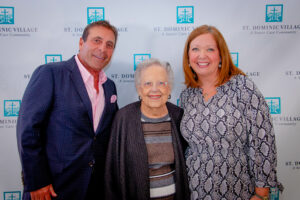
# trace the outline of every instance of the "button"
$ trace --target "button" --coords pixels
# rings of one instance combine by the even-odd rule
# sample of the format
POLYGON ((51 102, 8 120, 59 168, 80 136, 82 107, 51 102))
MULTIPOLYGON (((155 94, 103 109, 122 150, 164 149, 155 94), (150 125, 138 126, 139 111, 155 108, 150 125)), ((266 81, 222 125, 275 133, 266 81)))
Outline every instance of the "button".
POLYGON ((91 161, 88 163, 90 167, 93 167, 95 163, 95 161, 91 161))
POLYGON ((94 140, 96 140, 97 139, 95 135, 93 139, 94 140))

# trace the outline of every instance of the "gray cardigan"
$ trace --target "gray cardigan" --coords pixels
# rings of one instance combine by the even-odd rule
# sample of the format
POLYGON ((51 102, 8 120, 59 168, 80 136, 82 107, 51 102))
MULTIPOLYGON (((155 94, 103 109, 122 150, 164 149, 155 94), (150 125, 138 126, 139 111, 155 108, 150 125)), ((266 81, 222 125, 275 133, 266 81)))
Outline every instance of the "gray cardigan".
MULTIPOLYGON (((105 199, 110 200, 116 199, 141 200, 146 200, 150 199, 150 191, 149 174, 147 152, 144 136, 142 129, 141 119, 140 102, 136 102, 126 106, 118 111, 114 120, 112 127, 111 136, 108 148, 105 175, 105 199)), ((183 110, 173 104, 167 102, 168 111, 171 119, 172 131, 172 136, 175 158, 175 172, 176 192, 175 199, 181 200, 185 199, 189 199, 189 190, 184 157, 184 152, 186 144, 180 133, 180 121, 183 114, 183 110)))

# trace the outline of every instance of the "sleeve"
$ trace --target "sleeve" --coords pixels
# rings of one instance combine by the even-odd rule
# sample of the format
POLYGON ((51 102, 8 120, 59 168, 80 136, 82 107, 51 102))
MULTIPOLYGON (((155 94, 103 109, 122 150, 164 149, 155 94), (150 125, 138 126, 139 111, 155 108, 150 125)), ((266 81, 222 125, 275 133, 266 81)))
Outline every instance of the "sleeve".
POLYGON ((183 152, 185 152, 188 146, 188 143, 187 142, 184 138, 181 133, 180 126, 183 115, 184 112, 182 108, 179 110, 178 119, 176 123, 177 129, 177 130, 179 134, 179 138, 181 142, 182 146, 183 152))
POLYGON ((178 106, 183 109, 184 109, 185 105, 184 107, 186 99, 186 94, 185 90, 183 91, 182 91, 180 95, 179 100, 178 106))
POLYGON ((34 191, 52 183, 45 150, 45 126, 47 123, 47 119, 52 102, 53 86, 53 77, 49 67, 42 66, 37 68, 33 74, 25 91, 22 101, 17 124, 17 140, 24 178, 24 191, 27 192, 34 191))
POLYGON ((105 199, 115 200, 119 199, 123 199, 121 197, 121 193, 120 189, 121 185, 120 176, 120 153, 121 153, 120 148, 120 131, 121 133, 120 126, 121 120, 118 114, 117 114, 112 124, 110 140, 109 141, 106 159, 105 174, 105 199))
POLYGON ((246 105, 247 130, 248 134, 248 147, 249 155, 248 159, 249 163, 251 177, 254 179, 256 187, 277 187, 277 177, 276 172, 277 158, 276 151, 275 136, 270 114, 268 106, 263 96, 252 81, 248 80, 246 87, 247 94, 241 95, 245 98, 248 97, 248 101, 246 105))

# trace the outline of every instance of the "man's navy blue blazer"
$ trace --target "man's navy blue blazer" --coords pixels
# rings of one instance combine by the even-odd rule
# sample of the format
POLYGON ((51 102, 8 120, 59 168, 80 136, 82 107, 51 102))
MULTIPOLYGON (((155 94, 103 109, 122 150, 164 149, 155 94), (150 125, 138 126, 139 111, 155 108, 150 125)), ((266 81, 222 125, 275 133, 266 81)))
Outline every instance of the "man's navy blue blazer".
POLYGON ((116 95, 116 88, 114 82, 109 79, 103 84, 105 99, 105 106, 96 133, 93 128, 92 108, 90 100, 74 56, 67 61, 42 65, 35 70, 25 91, 22 101, 17 124, 17 139, 18 145, 24 177, 24 192, 23 199, 29 199, 29 192, 39 189, 52 183, 55 191, 58 195, 58 199, 84 199, 90 179, 92 171, 97 171, 97 181, 99 181, 99 192, 103 188, 105 161, 112 120, 118 108, 117 101, 113 102, 112 96, 116 95))

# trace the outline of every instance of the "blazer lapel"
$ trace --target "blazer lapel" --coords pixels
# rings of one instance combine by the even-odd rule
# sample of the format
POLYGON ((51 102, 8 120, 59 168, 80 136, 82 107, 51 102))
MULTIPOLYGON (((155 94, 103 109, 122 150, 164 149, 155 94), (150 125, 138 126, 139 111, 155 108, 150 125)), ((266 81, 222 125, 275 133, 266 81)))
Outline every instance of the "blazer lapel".
POLYGON ((73 81, 74 85, 86 108, 88 112, 88 115, 90 119, 91 124, 93 124, 92 109, 91 101, 90 100, 86 89, 81 75, 74 57, 73 56, 72 61, 73 61, 71 71, 71 80, 73 81))
POLYGON ((103 87, 105 99, 105 102, 103 111, 100 119, 99 122, 96 132, 96 134, 97 134, 102 131, 102 129, 105 123, 105 118, 106 120, 105 116, 108 111, 109 113, 110 107, 110 103, 111 105, 110 99, 112 95, 112 90, 111 92, 108 85, 108 81, 107 81, 102 85, 103 87))

